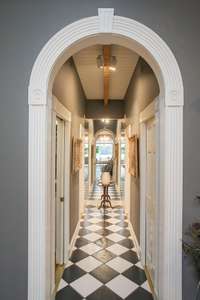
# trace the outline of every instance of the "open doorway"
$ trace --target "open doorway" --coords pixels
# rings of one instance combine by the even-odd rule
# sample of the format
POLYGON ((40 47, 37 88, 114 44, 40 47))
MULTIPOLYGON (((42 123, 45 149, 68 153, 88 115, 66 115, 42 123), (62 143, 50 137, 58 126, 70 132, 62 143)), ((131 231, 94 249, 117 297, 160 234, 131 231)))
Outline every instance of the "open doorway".
POLYGON ((117 138, 117 127, 118 119, 87 119, 86 123, 89 121, 93 124, 92 129, 92 135, 91 132, 89 133, 93 136, 92 140, 90 160, 91 160, 91 169, 90 173, 93 173, 92 180, 92 187, 88 195, 88 199, 86 199, 86 204, 89 201, 95 200, 96 202, 100 201, 102 193, 101 182, 103 172, 108 171, 110 175, 111 181, 111 185, 109 188, 109 192, 112 201, 115 201, 115 205, 123 199, 120 196, 120 188, 117 187, 120 186, 120 178, 118 178, 120 175, 120 166, 121 164, 119 154, 120 143, 118 143, 117 138))
POLYGON ((50 219, 47 213, 50 196, 49 189, 49 169, 45 166, 52 166, 48 163, 51 156, 51 151, 46 129, 51 119, 49 112, 51 108, 51 85, 49 81, 52 74, 52 70, 65 60, 79 49, 92 44, 118 43, 138 52, 147 60, 152 67, 158 79, 160 87, 159 127, 160 131, 159 144, 162 140, 160 151, 159 179, 162 183, 160 193, 162 204, 159 213, 163 216, 162 221, 168 223, 161 225, 159 236, 160 240, 159 249, 159 271, 163 274, 158 288, 160 299, 181 299, 181 265, 180 242, 181 237, 182 179, 182 121, 183 87, 180 72, 174 56, 164 42, 153 32, 137 22, 121 17, 113 16, 113 10, 100 10, 99 15, 73 24, 54 37, 45 47, 37 60, 31 77, 29 99, 30 114, 29 173, 29 201, 31 208, 29 212, 29 297, 40 299, 46 299, 46 286, 49 276, 46 270, 46 264, 49 260, 49 244, 46 245, 47 237, 46 229, 51 226, 50 219), (73 32, 73 40, 69 38, 73 32), (68 44, 60 42, 68 40, 68 44), (72 43, 77 42, 74 49, 72 43), (176 214, 171 214, 173 208, 176 214), (35 228, 40 228, 36 233, 35 228), (39 173, 41 166, 43 171, 39 173), (167 231, 161 230, 167 227, 167 231), (38 250, 37 255, 34 250, 38 250), (42 274, 41 278, 37 274, 42 274))
POLYGON ((95 143, 96 142, 95 146, 96 150, 96 155, 95 162, 96 160, 95 167, 95 177, 97 182, 100 180, 102 172, 102 170, 106 165, 110 164, 110 172, 111 178, 113 175, 113 161, 114 147, 114 143, 112 135, 107 132, 103 130, 97 135, 95 143))

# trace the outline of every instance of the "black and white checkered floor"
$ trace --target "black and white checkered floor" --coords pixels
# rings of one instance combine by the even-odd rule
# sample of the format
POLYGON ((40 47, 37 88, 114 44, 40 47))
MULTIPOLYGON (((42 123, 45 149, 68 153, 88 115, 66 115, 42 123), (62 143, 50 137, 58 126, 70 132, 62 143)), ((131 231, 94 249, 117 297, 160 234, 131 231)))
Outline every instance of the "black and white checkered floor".
POLYGON ((127 220, 122 207, 118 206, 112 210, 100 211, 93 205, 88 205, 82 218, 80 224, 80 228, 77 240, 69 262, 64 271, 63 276, 60 282, 56 296, 56 300, 77 300, 81 299, 96 300, 118 300, 122 299, 145 300, 152 300, 153 298, 142 266, 138 259, 133 242, 131 238, 127 220))

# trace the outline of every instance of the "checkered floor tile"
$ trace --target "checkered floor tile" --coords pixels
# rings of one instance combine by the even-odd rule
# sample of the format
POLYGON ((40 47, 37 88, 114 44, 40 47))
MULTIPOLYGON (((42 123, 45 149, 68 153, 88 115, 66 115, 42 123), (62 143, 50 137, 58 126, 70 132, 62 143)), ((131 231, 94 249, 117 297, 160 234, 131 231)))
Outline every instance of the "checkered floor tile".
POLYGON ((131 238, 127 220, 122 207, 106 210, 99 210, 94 206, 90 205, 86 210, 80 223, 81 227, 75 244, 75 248, 71 256, 69 264, 65 269, 56 294, 56 300, 68 299, 73 300, 85 299, 92 300, 118 300, 122 299, 145 300, 153 300, 145 273, 135 251, 134 244, 131 238))

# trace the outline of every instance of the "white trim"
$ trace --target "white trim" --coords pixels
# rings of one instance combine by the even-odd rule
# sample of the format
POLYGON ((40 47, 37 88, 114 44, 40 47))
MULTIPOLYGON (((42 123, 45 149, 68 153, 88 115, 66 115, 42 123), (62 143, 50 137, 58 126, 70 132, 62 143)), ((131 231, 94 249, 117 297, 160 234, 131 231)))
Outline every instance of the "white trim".
POLYGON ((71 138, 71 112, 68 119, 68 121, 65 121, 65 187, 64 206, 64 262, 67 263, 69 256, 67 255, 69 251, 70 230, 70 167, 71 163, 70 158, 71 138))
POLYGON ((131 235, 131 237, 133 241, 137 255, 140 260, 141 258, 141 249, 137 238, 132 225, 130 221, 128 219, 128 224, 131 235))
POLYGON ((146 122, 148 120, 154 117, 156 112, 157 105, 157 101, 159 100, 155 100, 151 102, 140 114, 139 119, 140 123, 146 122))
POLYGON ((114 143, 115 142, 115 138, 114 134, 111 130, 105 128, 101 129, 97 130, 97 131, 94 136, 94 140, 96 144, 96 139, 97 139, 99 135, 103 134, 107 134, 111 135, 113 142, 114 143))
POLYGON ((140 160, 140 237, 141 257, 141 262, 144 267, 145 265, 145 255, 146 235, 146 231, 145 227, 147 226, 145 224, 146 216, 146 168, 146 125, 143 121, 141 124, 140 122, 140 140, 139 138, 140 144, 140 148, 139 146, 140 152, 140 156, 139 154, 140 160))
POLYGON ((51 201, 50 205, 51 217, 52 222, 51 223, 51 228, 50 232, 51 232, 50 236, 51 242, 51 249, 50 247, 51 255, 50 253, 51 259, 51 291, 53 294, 55 287, 55 249, 56 245, 55 236, 56 227, 55 220, 56 208, 55 203, 56 205, 55 196, 55 154, 56 148, 55 150, 56 144, 56 113, 54 110, 52 113, 52 130, 51 135, 52 139, 51 146, 52 146, 51 151, 52 155, 51 160, 51 171, 52 173, 50 178, 48 178, 52 181, 51 188, 51 201))
MULTIPOLYGON (((125 196, 124 198, 125 210, 127 214, 129 220, 130 218, 130 213, 131 207, 130 209, 131 193, 131 176, 129 172, 129 168, 128 163, 126 164, 125 175, 125 196)), ((131 135, 131 126, 130 123, 126 129, 126 133, 125 140, 126 144, 125 153, 126 161, 127 163, 129 159, 129 141, 128 139, 131 135)))
POLYGON ((84 193, 84 161, 84 128, 82 124, 80 124, 79 136, 82 141, 83 145, 82 158, 82 166, 80 170, 79 168, 79 217, 80 219, 84 211, 84 193))
POLYGON ((51 197, 51 190, 49 178, 51 171, 51 138, 49 134, 49 128, 51 124, 52 86, 55 75, 60 66, 74 53, 87 46, 98 44, 115 43, 138 52, 151 66, 158 80, 160 89, 160 109, 159 113, 160 119, 160 159, 159 163, 161 211, 162 226, 160 226, 160 233, 161 241, 159 249, 159 272, 160 278, 158 291, 160 300, 182 300, 182 253, 181 249, 182 227, 182 198, 183 176, 183 159, 182 155, 183 147, 182 141, 183 131, 183 84, 179 67, 173 54, 167 45, 157 34, 147 27, 131 19, 119 16, 113 16, 109 22, 108 17, 108 10, 101 9, 100 15, 82 19, 67 26, 52 37, 44 47, 37 58, 33 67, 30 80, 28 97, 29 109, 29 160, 28 165, 29 171, 28 204, 28 241, 28 300, 50 300, 50 267, 49 249, 50 221, 49 204, 51 197))
POLYGON ((112 32, 113 21, 114 13, 114 9, 112 8, 99 8, 98 10, 100 30, 102 32, 112 32))
POLYGON ((158 294, 158 283, 159 277, 158 273, 159 267, 159 256, 157 252, 159 245, 160 236, 159 235, 160 218, 159 199, 160 199, 159 190, 160 183, 159 168, 160 151, 159 144, 160 140, 159 129, 160 125, 159 110, 159 98, 157 98, 149 104, 140 114, 139 121, 140 119, 140 156, 139 154, 140 160, 140 220, 140 240, 141 258, 141 262, 144 267, 146 264, 146 179, 147 169, 146 171, 147 163, 146 151, 147 145, 147 123, 150 119, 155 118, 156 134, 156 176, 155 180, 156 184, 156 193, 155 197, 156 207, 156 230, 157 228, 156 239, 157 244, 156 247, 156 257, 155 276, 154 289, 156 297, 158 294))
MULTIPOLYGON (((55 128, 53 125, 53 131, 56 131, 56 123, 58 127, 57 134, 57 193, 55 193, 54 202, 55 200, 55 210, 56 216, 55 220, 56 220, 55 226, 56 246, 56 263, 60 265, 64 265, 64 228, 66 224, 64 224, 65 220, 64 219, 64 202, 61 201, 62 196, 64 199, 65 195, 64 188, 65 173, 64 175, 65 165, 65 121, 56 115, 56 121, 55 128)), ((55 173, 52 179, 53 179, 52 185, 55 185, 55 173)), ((55 158, 55 153, 53 153, 53 161, 55 158)), ((53 219, 51 223, 52 225, 53 221, 53 219)))
POLYGON ((117 176, 116 179, 116 184, 117 190, 120 194, 121 192, 121 185, 120 187, 121 183, 120 177, 121 169, 121 120, 117 120, 116 139, 115 137, 115 139, 118 144, 119 149, 118 154, 118 159, 117 157, 118 163, 116 169, 117 176))
POLYGON ((71 112, 68 110, 67 109, 54 95, 53 98, 53 109, 56 113, 56 115, 60 117, 62 119, 66 121, 72 122, 71 121, 71 112))
POLYGON ((88 168, 89 172, 88 179, 88 193, 92 191, 93 187, 92 176, 92 170, 93 166, 92 157, 92 151, 91 153, 93 138, 93 124, 92 120, 87 121, 89 122, 88 133, 88 145, 89 149, 88 154, 88 168))
POLYGON ((144 267, 145 263, 145 238, 146 232, 145 228, 146 210, 146 161, 146 122, 150 119, 154 117, 156 112, 158 99, 157 99, 153 101, 140 113, 139 119, 140 123, 140 140, 139 138, 140 145, 139 150, 140 148, 140 156, 139 154, 140 160, 140 212, 140 236, 141 256, 141 261, 144 267))
POLYGON ((53 95, 52 102, 52 129, 51 133, 52 137, 51 160, 51 165, 52 173, 50 178, 48 179, 52 181, 51 186, 51 205, 50 209, 51 215, 51 224, 50 229, 51 227, 50 233, 51 232, 50 236, 51 244, 50 252, 51 260, 51 291, 53 294, 55 287, 55 259, 54 255, 55 245, 55 187, 54 181, 55 171, 55 136, 56 116, 60 117, 64 122, 65 146, 65 172, 64 195, 64 263, 67 263, 69 256, 68 257, 69 245, 69 238, 70 232, 69 234, 70 224, 69 222, 70 218, 70 183, 70 155, 71 123, 71 112, 67 110, 65 106, 53 95))
POLYGON ((73 235, 71 239, 69 250, 69 257, 71 256, 74 249, 75 243, 78 236, 78 234, 80 227, 80 221, 78 221, 76 228, 73 235))
MULTIPOLYGON (((159 134, 159 109, 158 111, 159 98, 157 98, 149 104, 140 114, 140 119, 139 117, 140 123, 140 156, 139 154, 140 160, 140 237, 141 257, 141 261, 144 266, 145 264, 145 257, 146 241, 145 237, 146 233, 146 205, 146 173, 147 175, 146 167, 147 163, 146 154, 146 145, 147 141, 146 137, 147 133, 147 129, 146 122, 155 117, 156 119, 156 170, 157 168, 156 177, 156 190, 160 184, 160 182, 158 174, 157 163, 159 160, 159 142, 160 138, 158 132, 159 134)), ((159 194, 157 189, 156 198, 156 203, 159 198, 159 194)), ((156 212, 159 214, 159 211, 156 212)))

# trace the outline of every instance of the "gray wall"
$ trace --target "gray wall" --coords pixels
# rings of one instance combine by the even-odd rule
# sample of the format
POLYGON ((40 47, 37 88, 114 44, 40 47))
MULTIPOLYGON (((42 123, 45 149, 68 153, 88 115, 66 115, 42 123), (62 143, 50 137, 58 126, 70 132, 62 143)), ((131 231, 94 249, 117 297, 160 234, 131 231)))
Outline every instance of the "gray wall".
POLYGON ((108 118, 112 119, 123 118, 124 116, 124 109, 125 109, 123 100, 110 100, 106 106, 104 105, 104 101, 102 100, 87 100, 86 103, 86 110, 85 112, 86 118, 95 119, 108 118))
POLYGON ((94 131, 94 135, 98 130, 103 129, 107 129, 113 132, 115 136, 116 132, 117 124, 117 120, 110 120, 108 124, 104 123, 100 120, 95 120, 93 121, 94 131))
MULTIPOLYGON (((125 106, 126 118, 127 125, 130 123, 134 130, 134 134, 139 135, 139 116, 141 111, 143 111, 146 106, 152 102, 159 93, 159 87, 155 76, 152 70, 149 66, 143 59, 139 59, 136 68, 129 85, 125 99, 125 106)), ((135 178, 131 175, 131 191, 130 196, 131 204, 130 219, 138 239, 139 241, 140 227, 140 215, 139 182, 139 178, 135 178)))
MULTIPOLYGON (((71 113, 72 120, 71 121, 71 138, 75 137, 78 138, 80 137, 80 124, 84 125, 85 98, 83 90, 77 73, 72 59, 70 59, 62 66, 57 75, 54 82, 53 89, 53 93, 58 99, 71 113)), ((71 164, 70 189, 70 240, 73 235, 78 221, 79 215, 79 172, 73 173, 71 164)), ((72 151, 70 156, 72 157, 72 151)), ((72 159, 70 160, 72 163, 72 159)))
MULTIPOLYGON (((1 207, 0 226, 1 230, 0 247, 0 257, 1 275, 0 284, 1 298, 7 300, 14 299, 27 300, 27 252, 28 248, 27 227, 28 195, 27 191, 28 173, 28 116, 27 89, 31 70, 38 53, 51 36, 64 26, 78 19, 97 14, 97 7, 114 7, 116 14, 135 19, 148 26, 162 37, 173 51, 178 61, 182 73, 185 91, 184 122, 184 196, 183 229, 185 230, 199 212, 199 205, 193 200, 196 193, 200 193, 199 171, 200 167, 200 132, 199 128, 200 112, 200 93, 199 89, 200 67, 200 41, 199 36, 200 20, 199 16, 200 6, 200 0, 189 1, 181 0, 168 1, 164 0, 94 0, 74 1, 65 0, 55 1, 51 0, 35 1, 26 0, 14 1, 8 1, 2 0, 0 4, 0 38, 1 42, 0 51, 0 89, 1 93, 0 122, 1 133, 0 138, 0 175, 1 207)), ((183 300, 190 300, 194 294, 194 289, 196 284, 194 270, 190 263, 184 259, 183 264, 183 300)))

